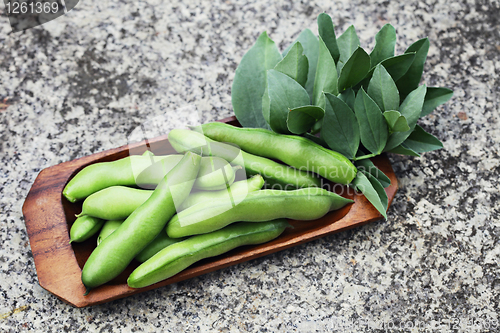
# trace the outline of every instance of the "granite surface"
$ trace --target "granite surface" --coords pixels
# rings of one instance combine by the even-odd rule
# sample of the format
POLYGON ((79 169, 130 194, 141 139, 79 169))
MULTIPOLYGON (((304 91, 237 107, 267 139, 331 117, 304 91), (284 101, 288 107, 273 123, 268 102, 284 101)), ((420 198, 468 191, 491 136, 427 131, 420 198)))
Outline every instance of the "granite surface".
POLYGON ((491 0, 377 1, 356 0, 320 1, 192 1, 84 1, 63 17, 23 33, 11 33, 5 13, 0 16, 0 292, 0 331, 5 332, 237 332, 248 331, 271 332, 500 332, 500 273, 498 264, 500 253, 500 120, 499 105, 500 79, 500 2, 491 0), (398 30, 398 54, 418 38, 429 36, 431 43, 423 80, 430 86, 448 86, 456 92, 452 100, 419 123, 443 141, 444 149, 424 154, 422 158, 390 156, 401 186, 385 221, 380 221, 180 283, 99 306, 77 309, 65 304, 39 286, 21 210, 22 203, 38 173, 45 167, 133 142, 135 129, 155 119, 162 126, 148 127, 147 136, 156 136, 188 122, 207 122, 232 115, 230 88, 238 62, 263 29, 284 49, 304 27, 317 32, 315 19, 323 10, 331 15, 339 33, 354 23, 363 47, 373 48, 373 35, 388 21, 398 30))

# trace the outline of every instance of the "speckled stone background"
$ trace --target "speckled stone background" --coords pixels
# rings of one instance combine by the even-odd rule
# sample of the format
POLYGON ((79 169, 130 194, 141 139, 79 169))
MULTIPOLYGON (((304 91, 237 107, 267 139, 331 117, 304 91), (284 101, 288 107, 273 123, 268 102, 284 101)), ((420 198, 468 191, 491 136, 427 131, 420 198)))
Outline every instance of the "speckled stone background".
POLYGON ((499 77, 500 67, 500 2, 484 0, 382 1, 262 1, 104 1, 82 0, 74 10, 53 22, 22 33, 12 34, 4 12, 0 17, 0 246, 0 331, 5 332, 237 332, 248 331, 271 332, 499 332, 500 271, 498 265, 500 253, 499 181, 500 165, 499 77), (99 306, 79 310, 65 304, 39 286, 21 211, 22 203, 39 171, 55 164, 128 143, 135 128, 156 117, 165 118, 164 127, 151 130, 153 136, 185 123, 185 114, 198 114, 203 122, 231 116, 230 88, 238 62, 263 29, 284 49, 306 26, 316 32, 316 16, 323 11, 331 13, 338 34, 354 23, 363 46, 371 49, 376 31, 389 21, 398 31, 398 54, 418 38, 429 36, 431 45, 423 79, 430 86, 448 86, 456 92, 454 98, 419 123, 443 141, 444 149, 426 154, 421 158, 390 156, 401 186, 386 221, 380 221, 194 279, 99 306))

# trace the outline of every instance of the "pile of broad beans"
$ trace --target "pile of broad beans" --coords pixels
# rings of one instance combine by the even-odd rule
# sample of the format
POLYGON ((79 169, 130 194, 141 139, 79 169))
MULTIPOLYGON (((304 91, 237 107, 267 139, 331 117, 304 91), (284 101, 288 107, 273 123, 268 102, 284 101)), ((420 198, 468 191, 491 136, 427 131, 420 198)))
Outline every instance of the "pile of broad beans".
POLYGON ((128 285, 133 288, 141 288, 169 278, 202 259, 219 255, 240 246, 267 242, 276 238, 289 226, 286 219, 303 220, 318 219, 333 210, 340 208, 353 201, 322 188, 322 177, 337 183, 349 184, 356 175, 357 170, 347 158, 302 137, 283 135, 260 129, 238 128, 221 123, 210 123, 190 130, 175 129, 169 133, 169 141, 178 154, 157 156, 148 151, 141 155, 134 155, 111 162, 96 163, 88 166, 75 175, 64 188, 63 195, 72 203, 83 199, 82 210, 70 230, 71 242, 83 242, 98 233, 97 245, 85 264, 82 273, 82 281, 88 291, 114 279, 135 259, 142 263, 128 277, 128 285), (244 179, 237 180, 237 173, 244 174, 244 179))

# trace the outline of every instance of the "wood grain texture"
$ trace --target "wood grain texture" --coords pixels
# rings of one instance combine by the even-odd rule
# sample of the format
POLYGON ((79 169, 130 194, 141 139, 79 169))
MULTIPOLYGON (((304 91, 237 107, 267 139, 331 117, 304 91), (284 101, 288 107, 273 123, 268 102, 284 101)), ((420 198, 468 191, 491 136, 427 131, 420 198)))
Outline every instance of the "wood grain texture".
MULTIPOLYGON (((96 235, 83 243, 69 244, 69 230, 75 219, 75 214, 81 213, 81 202, 71 203, 62 196, 62 190, 67 183, 76 173, 89 164, 114 160, 135 154, 142 154, 148 147, 157 154, 166 154, 175 153, 165 135, 146 141, 113 149, 67 162, 42 170, 36 179, 23 205, 23 213, 40 285, 63 301, 77 307, 83 307, 103 303, 184 280, 269 254, 337 232, 362 225, 383 218, 363 195, 356 194, 349 187, 329 184, 339 194, 354 199, 354 203, 314 221, 290 221, 294 228, 289 228, 278 238, 270 242, 255 246, 247 246, 235 249, 223 255, 200 261, 182 272, 166 280, 144 288, 136 289, 129 288, 126 283, 127 276, 140 264, 133 261, 126 271, 112 281, 91 291, 88 296, 83 296, 85 289, 81 281, 81 271, 85 262, 96 245, 96 235)), ((387 157, 380 156, 371 160, 391 179, 391 185, 386 189, 390 205, 397 191, 397 180, 387 157)), ((235 118, 231 117, 220 121, 239 126, 235 118)))

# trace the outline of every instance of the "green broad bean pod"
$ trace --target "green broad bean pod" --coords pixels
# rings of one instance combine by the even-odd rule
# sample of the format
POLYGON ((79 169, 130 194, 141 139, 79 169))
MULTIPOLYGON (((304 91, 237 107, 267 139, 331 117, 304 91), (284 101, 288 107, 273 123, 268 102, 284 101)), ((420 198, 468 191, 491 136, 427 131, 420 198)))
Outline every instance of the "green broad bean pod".
POLYGON ((168 134, 169 141, 175 150, 180 153, 187 151, 195 152, 199 154, 217 156, 223 158, 234 165, 239 165, 243 166, 247 175, 261 174, 266 181, 270 180, 273 183, 281 184, 282 188, 289 189, 308 187, 319 187, 321 183, 320 179, 314 175, 308 172, 289 167, 266 158, 251 154, 231 145, 214 141, 197 132, 183 129, 174 129, 168 134))
POLYGON ((103 226, 97 238, 97 246, 106 238, 116 230, 123 222, 123 220, 112 220, 110 221, 106 221, 103 226))
POLYGON ((74 222, 70 229, 70 242, 82 242, 86 240, 98 232, 104 224, 104 220, 95 217, 89 216, 79 216, 74 222))
POLYGON ((132 213, 115 231, 101 242, 90 255, 82 270, 82 281, 88 292, 92 289, 105 283, 116 277, 126 268, 136 255, 155 239, 176 212, 176 204, 180 205, 190 193, 199 170, 201 156, 188 152, 158 185, 149 199, 132 213))
POLYGON ((130 186, 140 185, 137 181, 137 177, 142 171, 157 161, 164 160, 165 165, 169 165, 168 173, 181 159, 183 155, 153 156, 149 155, 134 155, 111 162, 102 162, 89 165, 76 174, 68 183, 63 190, 63 194, 70 202, 74 202, 81 200, 98 191, 108 187, 117 185, 130 186))
POLYGON ((250 193, 240 200, 236 199, 239 203, 235 205, 231 202, 204 202, 191 207, 175 215, 169 222, 166 228, 167 234, 173 238, 189 236, 209 232, 220 229, 236 221, 258 222, 281 218, 288 218, 298 220, 312 220, 320 218, 330 211, 338 209, 354 201, 320 188, 306 188, 291 191, 271 190, 263 190, 250 193))
POLYGON ((193 129, 201 132, 206 136, 214 140, 224 142, 229 142, 238 145, 242 150, 256 155, 279 160, 298 169, 313 172, 331 181, 345 185, 350 184, 355 177, 357 172, 356 168, 348 158, 337 152, 325 148, 301 136, 278 134, 268 130, 255 128, 239 128, 227 124, 216 122, 211 122, 193 129))
POLYGON ((78 216, 83 216, 87 215, 100 218, 106 220, 124 220, 129 216, 151 196, 154 191, 138 189, 124 186, 111 186, 92 194, 85 199, 82 206, 82 212, 78 216))
POLYGON ((217 231, 206 234, 191 237, 181 242, 173 244, 162 250, 138 267, 132 272, 127 281, 128 285, 132 288, 138 288, 145 287, 166 279, 175 275, 199 260, 219 255, 229 251, 240 246, 254 244, 259 244, 267 242, 278 237, 289 225, 284 219, 259 223, 237 223, 217 231))

